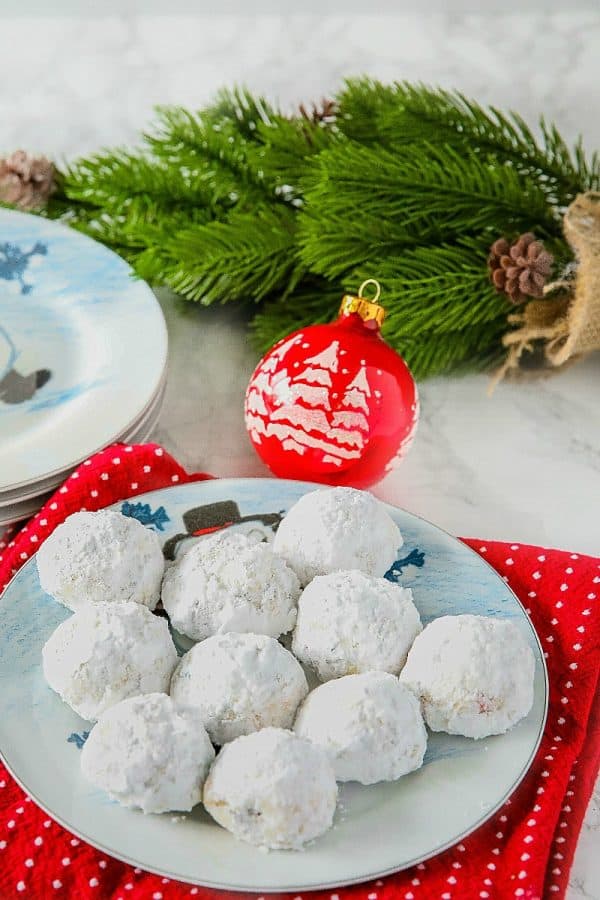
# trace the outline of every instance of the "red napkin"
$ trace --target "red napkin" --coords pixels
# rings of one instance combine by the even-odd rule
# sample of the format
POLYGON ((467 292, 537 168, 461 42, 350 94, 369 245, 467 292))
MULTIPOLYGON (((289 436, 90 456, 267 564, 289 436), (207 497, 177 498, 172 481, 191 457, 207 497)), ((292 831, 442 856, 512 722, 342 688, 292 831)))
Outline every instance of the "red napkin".
MULTIPOLYGON (((375 882, 306 895, 317 900, 476 900, 490 898, 563 898, 582 821, 600 763, 600 704, 596 693, 600 663, 600 560, 586 556, 522 545, 468 540, 469 544, 503 575, 526 607, 546 651, 551 686, 549 717, 542 744, 528 776, 499 813, 462 843, 422 865, 375 882)), ((187 885, 147 873, 106 856, 72 836, 34 805, 0 764, 0 898, 128 900, 178 900, 195 896, 202 900, 232 896, 221 892, 187 885)), ((210 477, 202 474, 188 475, 161 447, 153 444, 137 446, 115 445, 82 464, 34 518, 19 533, 0 546, 0 589, 67 515, 82 508, 94 510, 130 496, 167 485, 210 477)))

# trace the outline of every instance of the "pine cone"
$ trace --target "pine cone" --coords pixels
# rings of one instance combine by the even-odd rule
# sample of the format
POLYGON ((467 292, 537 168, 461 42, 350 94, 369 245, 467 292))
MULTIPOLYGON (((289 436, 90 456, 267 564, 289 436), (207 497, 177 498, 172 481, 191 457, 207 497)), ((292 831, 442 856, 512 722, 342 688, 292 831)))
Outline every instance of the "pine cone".
POLYGON ((540 298, 551 271, 554 259, 541 242, 531 233, 524 233, 511 246, 505 238, 497 239, 492 246, 488 258, 488 264, 492 281, 497 291, 506 293, 513 303, 521 303, 528 297, 540 298))
POLYGON ((54 165, 44 157, 33 157, 22 150, 18 150, 4 159, 0 159, 0 201, 12 204, 26 210, 32 210, 42 208, 46 203, 54 187, 54 165))
POLYGON ((301 117, 315 124, 323 123, 324 124, 330 124, 335 118, 337 111, 337 105, 335 101, 327 98, 322 98, 320 103, 312 103, 308 109, 304 104, 300 104, 298 109, 301 117))

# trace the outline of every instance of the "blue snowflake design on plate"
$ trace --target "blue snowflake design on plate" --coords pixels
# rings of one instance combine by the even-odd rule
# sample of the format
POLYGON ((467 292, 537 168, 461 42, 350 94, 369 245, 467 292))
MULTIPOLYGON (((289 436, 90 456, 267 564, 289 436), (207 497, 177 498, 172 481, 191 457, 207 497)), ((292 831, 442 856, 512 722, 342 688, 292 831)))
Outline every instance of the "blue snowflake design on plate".
POLYGON ((88 731, 83 731, 80 733, 76 732, 72 732, 67 738, 67 743, 71 743, 75 745, 78 750, 82 749, 89 736, 90 732, 88 731))
POLYGON ((417 548, 413 548, 408 554, 401 559, 395 561, 385 575, 386 579, 392 582, 397 582, 405 569, 410 566, 417 568, 422 568, 425 564, 425 552, 417 548))
POLYGON ((149 527, 154 527, 158 531, 164 531, 166 523, 171 521, 168 514, 163 506, 159 506, 156 510, 152 510, 149 504, 139 503, 132 503, 126 500, 121 507, 121 513, 125 516, 135 518, 143 525, 149 527))
POLYGON ((18 281, 21 287, 21 293, 26 294, 30 293, 33 286, 24 280, 24 276, 32 257, 38 255, 43 256, 47 254, 47 245, 40 242, 35 243, 31 250, 25 252, 18 246, 9 242, 0 243, 0 279, 8 281, 18 281))

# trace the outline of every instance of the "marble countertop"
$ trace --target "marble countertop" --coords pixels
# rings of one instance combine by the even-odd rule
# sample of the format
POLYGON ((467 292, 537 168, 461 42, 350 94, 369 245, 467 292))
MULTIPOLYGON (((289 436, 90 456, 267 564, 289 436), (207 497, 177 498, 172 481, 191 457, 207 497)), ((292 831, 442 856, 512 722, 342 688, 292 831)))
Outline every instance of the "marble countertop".
MULTIPOLYGON (((346 76, 365 72, 383 79, 410 78, 458 88, 480 100, 515 109, 532 121, 543 111, 571 140, 581 131, 588 148, 600 147, 600 117, 589 113, 600 106, 600 12, 595 4, 571 5, 567 12, 523 11, 495 12, 490 2, 478 13, 443 11, 444 3, 418 14, 341 15, 305 15, 257 14, 199 15, 114 12, 98 18, 68 12, 74 5, 58 1, 53 15, 17 16, 0 7, 0 114, 3 151, 22 146, 62 159, 117 143, 131 143, 150 118, 153 105, 167 102, 199 107, 221 86, 240 82, 279 101, 286 107, 327 94, 346 76)), ((501 385, 491 400, 486 394, 486 376, 434 379, 421 384, 422 416, 416 441, 406 461, 374 490, 378 496, 416 512, 455 534, 538 543, 600 555, 598 504, 600 497, 600 417, 598 397, 599 353, 555 377, 534 383, 501 385)), ((206 469, 221 476, 265 473, 247 441, 242 418, 242 397, 257 356, 249 344, 242 315, 235 308, 203 309, 184 307, 164 292, 161 297, 169 328, 171 361, 165 406, 155 436, 190 469, 206 469)), ((597 793, 588 810, 571 878, 568 898, 600 900, 600 797, 597 793)))

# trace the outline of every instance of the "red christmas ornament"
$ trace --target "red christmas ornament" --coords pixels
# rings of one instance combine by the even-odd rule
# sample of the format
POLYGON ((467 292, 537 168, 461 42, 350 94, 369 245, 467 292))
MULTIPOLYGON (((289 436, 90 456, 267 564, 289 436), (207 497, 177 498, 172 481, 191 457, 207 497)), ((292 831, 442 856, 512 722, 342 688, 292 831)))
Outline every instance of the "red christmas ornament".
POLYGON ((252 375, 245 398, 245 419, 250 438, 259 456, 278 477, 364 487, 379 480, 399 462, 411 443, 418 422, 419 406, 416 384, 404 360, 381 338, 380 329, 385 313, 377 302, 380 292, 379 283, 370 280, 362 285, 358 297, 344 295, 337 322, 303 328, 278 342, 263 358, 252 375), (377 292, 373 302, 362 296, 362 290, 370 283, 375 284, 377 292))

